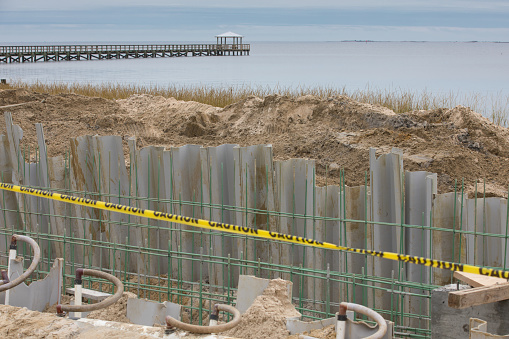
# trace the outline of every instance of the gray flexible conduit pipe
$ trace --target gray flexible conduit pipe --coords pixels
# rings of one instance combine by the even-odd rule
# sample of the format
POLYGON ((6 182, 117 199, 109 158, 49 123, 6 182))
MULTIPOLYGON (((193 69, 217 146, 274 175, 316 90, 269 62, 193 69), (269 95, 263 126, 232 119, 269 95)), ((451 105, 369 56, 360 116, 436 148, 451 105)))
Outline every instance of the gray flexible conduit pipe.
MULTIPOLYGON (((27 236, 19 235, 13 235, 11 239, 11 249, 16 249, 17 241, 23 241, 27 243, 32 247, 33 251, 33 258, 32 262, 26 271, 21 275, 17 278, 9 282, 0 285, 0 292, 2 292, 12 288, 20 284, 33 273, 37 266, 40 260, 40 249, 37 243, 31 238, 27 236)), ((7 276, 7 281, 9 280, 7 276)))
POLYGON ((109 281, 113 283, 116 287, 116 293, 100 302, 99 303, 83 305, 57 305, 57 313, 61 315, 65 312, 89 312, 105 308, 115 303, 121 298, 124 291, 124 287, 122 282, 117 278, 111 274, 100 271, 89 269, 76 269, 76 282, 80 281, 78 284, 81 284, 82 276, 91 276, 104 279, 109 281))
POLYGON ((241 318, 241 314, 237 309, 232 306, 227 305, 223 304, 216 304, 212 314, 218 315, 219 311, 224 311, 233 314, 233 320, 225 324, 216 325, 210 326, 203 326, 188 324, 181 322, 170 316, 167 316, 166 319, 167 327, 173 327, 187 331, 193 333, 203 334, 218 333, 226 331, 231 329, 235 327, 240 322, 241 318))
POLYGON ((365 339, 381 339, 386 334, 387 330, 387 324, 384 318, 378 313, 369 308, 358 304, 344 302, 340 302, 340 306, 346 307, 347 309, 367 316, 377 323, 379 328, 376 333, 364 338, 365 339))

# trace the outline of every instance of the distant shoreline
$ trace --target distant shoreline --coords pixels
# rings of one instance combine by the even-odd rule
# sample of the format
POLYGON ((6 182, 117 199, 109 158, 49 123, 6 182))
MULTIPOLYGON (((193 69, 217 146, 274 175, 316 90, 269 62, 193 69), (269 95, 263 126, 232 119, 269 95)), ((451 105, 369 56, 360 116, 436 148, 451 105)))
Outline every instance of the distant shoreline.
MULTIPOLYGON (((208 41, 46 41, 42 42, 26 41, 18 41, 14 42, 0 42, 0 46, 35 45, 33 46, 44 45, 44 46, 51 45, 74 45, 78 44, 89 45, 106 45, 129 44, 215 44, 208 41)), ((256 44, 257 43, 483 43, 508 44, 509 41, 479 41, 475 40, 467 41, 460 40, 456 41, 444 41, 422 40, 371 40, 336 40, 308 41, 305 40, 301 41, 288 40, 276 41, 261 41, 263 40, 246 41, 246 43, 256 44)))

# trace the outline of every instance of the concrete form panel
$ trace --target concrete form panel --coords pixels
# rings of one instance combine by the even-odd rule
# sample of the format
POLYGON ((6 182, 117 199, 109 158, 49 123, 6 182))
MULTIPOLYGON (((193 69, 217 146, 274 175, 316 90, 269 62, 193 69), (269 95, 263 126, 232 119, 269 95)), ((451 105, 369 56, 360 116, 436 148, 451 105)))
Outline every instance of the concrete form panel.
MULTIPOLYGON (((70 149, 71 153, 70 162, 70 167, 71 191, 85 192, 80 195, 74 194, 82 197, 97 200, 99 191, 99 180, 97 151, 94 145, 94 137, 90 136, 81 136, 70 140, 70 149)), ((67 234, 84 239, 82 241, 101 240, 102 226, 99 220, 103 220, 103 211, 89 207, 75 206, 73 208, 75 218, 68 226, 67 234)), ((102 259, 106 252, 103 250, 94 251, 91 246, 84 246, 76 245, 75 250, 79 253, 84 253, 83 258, 77 258, 77 263, 85 264, 85 258, 92 258, 91 264, 98 267, 103 264, 102 259), (89 251, 95 252, 95 255, 89 254, 89 251)))
MULTIPOLYGON (((50 189, 65 189, 65 166, 63 156, 51 157, 47 157, 47 151, 42 124, 36 124, 37 135, 40 158, 38 166, 39 168, 39 182, 40 186, 50 189)), ((55 217, 55 215, 65 215, 69 206, 65 203, 47 199, 43 199, 45 207, 43 210, 49 215, 49 232, 52 234, 57 234, 62 235, 66 231, 65 219, 55 217)), ((64 257, 63 243, 56 243, 52 245, 54 256, 59 257, 64 257)))
MULTIPOLYGON (((257 145, 246 147, 234 147, 234 157, 235 171, 234 180, 235 204, 238 208, 235 214, 235 224, 256 229, 262 229, 266 230, 270 228, 268 224, 269 219, 265 211, 272 211, 275 209, 273 176, 272 145, 257 145)), ((241 237, 234 241, 234 255, 238 258, 254 261, 260 260, 266 262, 270 260, 270 251, 268 242, 264 240, 254 240, 249 237, 241 237)), ((248 269, 242 274, 255 274, 255 269, 248 269)))
MULTIPOLYGON (((138 202, 138 207, 145 209, 160 211, 164 212, 168 208, 168 204, 159 202, 160 200, 167 201, 172 199, 165 184, 167 175, 173 176, 171 167, 166 168, 164 158, 168 152, 162 147, 148 146, 136 152, 134 174, 136 177, 136 187, 138 191, 137 196, 141 198, 138 202)), ((142 240, 136 241, 140 244, 143 240, 143 246, 153 248, 167 249, 170 237, 169 224, 168 222, 139 218, 140 223, 147 226, 141 232, 142 240)), ((149 272, 154 275, 159 275, 167 271, 167 260, 160 257, 147 257, 143 260, 144 272, 149 272)))
POLYGON ((166 301, 159 303, 154 301, 132 298, 127 299, 127 317, 133 324, 149 326, 157 326, 166 325, 165 316, 170 316, 180 321, 181 305, 166 301))
MULTIPOLYGON (((375 222, 393 223, 398 224, 402 223, 402 216, 403 170, 402 155, 398 150, 394 150, 389 154, 385 154, 376 159, 376 149, 370 149, 370 162, 371 196, 372 201, 371 210, 372 220, 375 222)), ((392 225, 374 224, 373 227, 370 249, 377 251, 387 251, 391 252, 402 253, 401 242, 402 233, 401 227, 392 225)), ((392 272, 398 272, 398 262, 391 261, 380 258, 372 258, 373 265, 370 269, 368 260, 368 272, 372 272, 374 276, 391 278, 392 272)), ((377 289, 375 292, 373 307, 377 308, 390 309, 391 305, 391 295, 381 290, 377 289)))
MULTIPOLYGON (((339 229, 340 225, 339 220, 325 220, 322 218, 339 218, 339 186, 315 187, 315 197, 314 216, 318 218, 314 222, 312 230, 308 230, 308 237, 319 241, 339 244, 339 229)), ((309 263, 306 267, 326 271, 328 270, 339 271, 340 267, 340 257, 339 252, 314 248, 307 249, 306 261, 309 263)), ((306 283, 304 283, 308 291, 307 296, 316 300, 321 300, 326 301, 328 292, 330 296, 334 302, 339 300, 339 286, 324 279, 320 279, 316 278, 312 279, 308 278, 306 283)))
POLYGON ((495 236, 483 235, 481 233, 505 236, 507 231, 507 199, 501 198, 492 197, 486 198, 468 199, 466 203, 467 209, 467 230, 475 234, 467 238, 465 242, 468 263, 475 265, 506 268, 509 261, 509 244, 505 238, 495 236))
MULTIPOLYGON (((202 214, 202 210, 199 205, 181 204, 177 202, 182 201, 200 203, 202 195, 202 171, 200 152, 201 146, 195 145, 187 145, 177 148, 171 148, 173 170, 173 198, 175 202, 172 210, 177 214, 189 217, 201 218, 202 214)), ((203 253, 206 254, 209 248, 208 241, 208 237, 204 237, 201 233, 194 233, 201 231, 191 226, 181 225, 176 225, 177 229, 184 230, 179 236, 177 243, 183 253, 199 254, 203 243, 203 253)), ((186 280, 193 280, 198 279, 199 275, 200 265, 193 261, 186 260, 182 261, 183 277, 186 280)))
MULTIPOLYGON (((205 206, 212 204, 214 207, 205 207, 203 217, 208 220, 230 224, 232 224, 234 219, 234 213, 225 207, 235 206, 234 193, 234 185, 233 176, 234 168, 233 149, 239 145, 226 144, 216 147, 201 148, 200 150, 203 178, 203 202, 205 206)), ((226 258, 233 253, 232 242, 231 236, 222 232, 217 232, 211 231, 210 253, 215 256, 226 258)), ((215 265, 209 268, 211 284, 218 286, 222 286, 228 279, 227 274, 226 263, 223 259, 221 265, 215 265)))
MULTIPOLYGON (((63 279, 62 275, 63 263, 63 259, 57 258, 54 262, 49 273, 44 279, 40 280, 34 281, 27 286, 24 282, 9 290, 9 305, 19 307, 25 307, 33 311, 38 311, 42 312, 48 305, 53 305, 60 302, 60 297, 62 293, 63 279)), ((19 257, 19 258, 10 262, 11 270, 10 280, 13 280, 23 274, 23 258, 19 257)))
POLYGON ((4 116, 5 117, 7 137, 9 147, 8 151, 9 151, 11 161, 13 168, 13 183, 19 184, 23 182, 22 171, 24 164, 24 160, 22 157, 20 149, 20 142, 22 138, 23 134, 22 130, 18 125, 14 125, 12 119, 12 115, 10 112, 6 112, 4 116))
MULTIPOLYGON (((371 192, 369 187, 363 186, 351 187, 345 186, 345 191, 340 193, 346 197, 339 200, 344 205, 339 207, 342 219, 365 221, 371 221, 371 211, 370 207, 371 199, 371 192)), ((368 241, 371 237, 372 228, 368 223, 358 222, 344 222, 344 226, 340 226, 343 233, 340 236, 339 245, 348 247, 365 249, 369 246, 368 241)), ((363 267, 365 272, 367 265, 367 256, 353 253, 344 252, 339 254, 342 258, 340 271, 361 274, 363 267)), ((365 293, 365 287, 357 286, 354 291, 351 287, 346 294, 346 288, 342 289, 343 293, 340 296, 340 301, 345 301, 364 304, 367 304, 367 300, 364 300, 365 293)))
MULTIPOLYGON (((292 234, 309 238, 313 238, 313 234, 315 226, 315 198, 314 183, 313 179, 315 168, 315 161, 306 159, 292 159, 285 161, 274 161, 275 170, 276 196, 278 210, 282 213, 278 220, 277 228, 271 230, 285 234, 292 234), (292 214, 300 215, 294 218, 292 214), (305 220, 301 216, 306 216, 305 220)), ((274 262, 286 265, 293 265, 298 266, 311 267, 313 264, 309 256, 313 249, 306 247, 287 244, 282 244, 272 243, 274 262)), ((299 282, 294 282, 294 289, 299 288, 299 282)), ((290 274, 285 274, 284 279, 290 280, 290 274)))
MULTIPOLYGON (((128 229, 128 239, 127 241, 130 246, 135 246, 139 248, 139 254, 135 253, 131 256, 130 266, 133 266, 138 274, 143 274, 145 271, 145 266, 148 261, 147 255, 141 251, 141 247, 145 246, 146 231, 139 227, 128 229)), ((138 164, 139 162, 139 151, 137 150, 135 137, 128 138, 128 141, 130 166, 129 173, 131 192, 131 196, 140 197, 139 192, 141 184, 139 184, 138 164)), ((130 221, 132 223, 141 224, 143 218, 131 216, 130 221)), ((139 199, 134 200, 136 201, 131 200, 129 205, 139 208, 139 199)))
MULTIPOLYGON (((405 230, 404 249, 404 253, 409 255, 430 258, 430 253, 431 233, 429 229, 431 222, 431 214, 433 197, 437 192, 437 175, 424 171, 417 172, 406 172, 405 177, 405 224, 409 225, 422 226, 419 228, 408 228, 405 230)), ((406 262, 405 267, 406 280, 417 282, 424 282, 430 285, 430 268, 406 262)), ((428 302, 426 298, 410 296, 405 299, 405 310, 413 314, 427 314, 428 306, 428 302)), ((420 327, 427 327, 427 324, 422 324, 422 319, 415 318, 409 319, 405 326, 420 327)), ((427 293, 418 289, 408 289, 408 292, 415 294, 423 294, 427 293)))
MULTIPOLYGON (((22 222, 21 220, 22 216, 19 212, 18 199, 16 193, 7 191, 2 191, 0 194, 0 207, 2 211, 0 215, 0 227, 8 229, 13 229, 22 222)), ((8 183, 12 183, 14 174, 13 175, 14 168, 10 154, 10 148, 8 139, 3 133, 0 137, 0 173, 2 182, 8 183)), ((0 240, 0 249, 2 253, 6 253, 8 250, 8 243, 0 240)))
MULTIPOLYGON (((466 205, 462 201, 460 196, 454 193, 437 194, 433 200, 432 215, 432 226, 438 228, 450 229, 452 231, 444 231, 432 230, 432 240, 431 249, 432 259, 454 262, 460 262, 465 263, 466 257, 466 249, 464 235, 456 232, 462 223, 461 218, 462 214, 461 207, 466 205), (461 247, 461 255, 460 252, 460 245, 461 247)), ((441 286, 451 283, 452 276, 452 272, 443 269, 433 268, 431 278, 433 284, 441 286)))
MULTIPOLYGON (((25 171, 25 163, 21 153, 19 145, 23 135, 23 132, 19 126, 13 124, 11 113, 7 112, 4 114, 6 125, 6 133, 9 156, 12 168, 11 173, 12 174, 11 178, 6 178, 5 180, 17 185, 25 183, 23 176, 22 176, 25 171)), ((17 205, 17 209, 20 211, 25 211, 25 207, 27 204, 26 196, 14 193, 17 201, 14 205, 17 205)), ((18 219, 13 228, 25 229, 25 220, 26 216, 18 219)), ((32 222, 28 227, 29 230, 33 230, 32 222)), ((28 219, 34 219, 33 214, 28 219)))
MULTIPOLYGON (((122 139, 120 136, 95 136, 93 139, 95 152, 97 160, 98 176, 97 180, 98 184, 98 199, 110 203, 128 205, 129 203, 128 199, 122 197, 129 195, 129 184, 123 152, 122 139)), ((125 224, 130 220, 128 215, 111 212, 103 212, 102 215, 104 219, 101 224, 101 231, 103 239, 115 244, 124 244, 128 235, 125 224)), ((107 262, 109 269, 114 267, 117 269, 124 267, 126 256, 120 251, 115 251, 115 259, 112 250, 104 253, 105 257, 103 261, 107 262)))
MULTIPOLYGON (((253 303, 258 296, 262 295, 264 291, 268 286, 270 282, 270 279, 265 279, 247 275, 240 275, 239 278, 236 305, 237 310, 242 314, 246 312, 247 310, 253 303)), ((289 281, 285 281, 287 288, 287 290, 290 303, 292 299, 292 287, 293 283, 289 281)))

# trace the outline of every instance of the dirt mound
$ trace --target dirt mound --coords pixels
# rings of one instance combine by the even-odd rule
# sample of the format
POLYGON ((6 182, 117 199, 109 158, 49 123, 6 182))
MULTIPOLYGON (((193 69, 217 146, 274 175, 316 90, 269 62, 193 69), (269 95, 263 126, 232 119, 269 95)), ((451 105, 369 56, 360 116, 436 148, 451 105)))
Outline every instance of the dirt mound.
MULTIPOLYGON (((133 338, 153 338, 153 335, 147 335, 132 331, 127 328, 118 328, 96 327, 88 324, 78 323, 67 318, 60 318, 54 314, 37 312, 22 308, 10 306, 0 305, 0 338, 63 338, 94 339, 133 338)), ((160 332, 157 330, 152 333, 160 332)))
POLYGON ((229 121, 229 129, 223 132, 230 134, 236 132, 241 135, 258 134, 269 134, 286 133, 292 130, 297 130, 301 127, 310 125, 317 126, 323 126, 331 128, 352 128, 356 129, 374 127, 379 127, 396 115, 393 111, 382 107, 357 102, 345 96, 340 96, 323 100, 315 96, 310 95, 297 98, 293 98, 285 96, 272 95, 264 98, 250 97, 238 103, 226 107, 221 114, 225 121, 229 121))
POLYGON ((80 330, 78 326, 71 320, 57 317, 56 315, 31 311, 25 308, 2 305, 0 307, 0 337, 5 338, 66 338, 75 337, 80 330))
POLYGON ((173 133, 188 137, 197 137, 210 134, 214 127, 214 123, 218 121, 216 113, 221 109, 212 106, 190 101, 179 101, 173 98, 154 97, 149 95, 135 95, 127 99, 117 101, 120 107, 131 114, 136 116, 138 121, 142 122, 144 126, 148 127, 147 131, 153 131, 153 137, 160 138, 166 133, 173 133))
MULTIPOLYGON (((0 112, 12 111, 14 123, 23 127, 25 152, 34 154, 36 144, 35 123, 42 123, 47 140, 49 156, 66 153, 69 147, 69 138, 81 135, 119 135, 125 138, 136 135, 138 146, 181 146, 187 144, 214 146, 229 143, 242 145, 272 144, 276 161, 292 158, 307 158, 316 159, 317 185, 339 184, 339 169, 345 168, 346 184, 350 186, 364 184, 366 173, 369 169, 369 148, 375 147, 381 155, 396 146, 403 151, 405 171, 423 170, 439 173, 439 192, 453 192, 456 184, 459 190, 464 177, 466 190, 472 197, 477 179, 485 179, 489 196, 506 195, 509 173, 509 131, 493 124, 487 119, 466 107, 460 106, 450 109, 439 109, 398 114, 384 107, 360 103, 345 96, 339 96, 323 99, 314 96, 292 97, 273 95, 262 98, 250 97, 222 109, 203 104, 147 95, 136 95, 126 99, 116 101, 70 94, 54 95, 31 93, 23 89, 0 91, 0 106, 30 102, 20 106, 0 108, 0 112)), ((1 124, 0 133, 5 133, 5 125, 1 124)), ((128 154, 126 141, 124 153, 128 154)))
POLYGON ((268 286, 264 291, 262 295, 258 296, 242 316, 241 322, 233 329, 224 333, 224 335, 239 338, 248 339, 267 338, 282 339, 288 337, 289 332, 286 328, 286 318, 300 317, 301 315, 290 302, 287 290, 287 281, 280 279, 274 279, 269 282, 268 286))
POLYGON ((10 105, 30 102, 41 101, 45 99, 48 95, 30 92, 24 89, 10 89, 8 90, 0 90, 0 106, 5 106, 10 105))

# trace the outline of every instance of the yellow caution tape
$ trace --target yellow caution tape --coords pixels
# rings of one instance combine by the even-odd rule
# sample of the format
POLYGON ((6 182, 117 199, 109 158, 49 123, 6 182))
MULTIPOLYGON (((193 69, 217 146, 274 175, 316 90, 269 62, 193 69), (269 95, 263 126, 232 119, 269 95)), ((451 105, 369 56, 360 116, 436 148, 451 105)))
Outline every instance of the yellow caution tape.
POLYGON ((0 183, 0 189, 16 192, 73 204, 126 214, 171 222, 213 230, 238 234, 261 238, 305 245, 319 248, 351 252, 368 255, 398 261, 408 262, 420 265, 450 270, 509 279, 509 272, 505 271, 479 267, 465 264, 454 263, 415 256, 386 252, 352 248, 336 245, 331 243, 323 242, 298 236, 290 235, 269 231, 211 221, 133 207, 89 199, 76 197, 68 195, 55 193, 46 190, 42 190, 5 183, 0 183))

